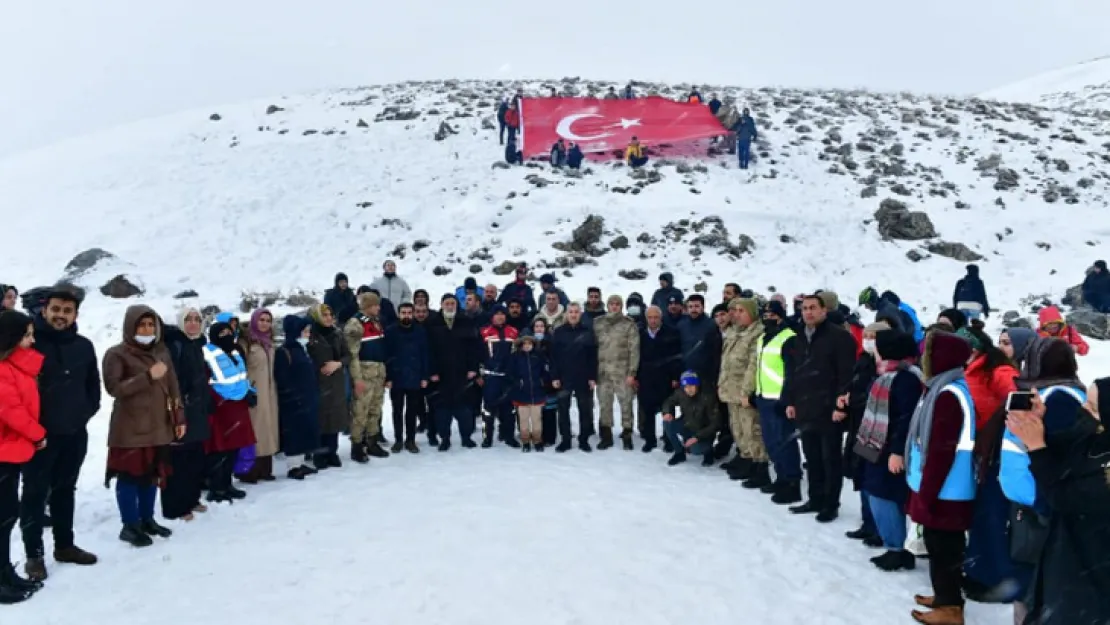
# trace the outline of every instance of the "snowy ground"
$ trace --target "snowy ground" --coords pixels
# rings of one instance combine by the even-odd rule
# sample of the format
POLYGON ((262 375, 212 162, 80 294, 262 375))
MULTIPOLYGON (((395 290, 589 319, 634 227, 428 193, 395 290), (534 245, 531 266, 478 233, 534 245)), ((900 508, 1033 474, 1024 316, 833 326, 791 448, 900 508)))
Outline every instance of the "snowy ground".
POLYGON ((1078 110, 1087 109, 1110 111, 1110 55, 1037 75, 985 93, 980 97, 1001 101, 1024 102, 1047 107, 1078 110))
MULTIPOLYGON (((638 195, 611 191, 636 185, 625 169, 598 162, 584 178, 567 178, 547 168, 490 169, 501 153, 494 133, 482 127, 494 95, 508 88, 490 83, 428 83, 280 98, 150 120, 0 162, 0 211, 6 216, 1 279, 24 288, 54 281, 72 255, 98 245, 119 259, 80 278, 92 290, 78 323, 102 352, 119 339, 125 301, 107 300, 94 289, 118 271, 146 286, 145 301, 171 320, 182 303, 236 309, 244 291, 308 291, 319 297, 336 271, 347 271, 355 283, 370 282, 386 258, 395 256, 413 288, 426 288, 436 297, 460 284, 475 263, 480 281, 507 282, 491 270, 502 262, 523 260, 559 273, 562 287, 578 298, 593 284, 608 292, 651 294, 659 271, 673 271, 687 292, 704 280, 711 300, 732 280, 766 294, 832 288, 851 305, 862 287, 894 288, 931 319, 947 300, 964 263, 936 255, 914 263, 905 254, 939 240, 962 242, 985 257, 980 263, 995 308, 1025 310, 1019 301, 1034 293, 1058 298, 1095 258, 1106 258, 1106 129, 1087 115, 908 95, 715 88, 753 106, 767 141, 753 175, 739 173, 730 157, 666 163, 638 195), (872 215, 887 196, 928 213, 940 236, 917 242, 880 240, 872 215), (729 246, 750 235, 756 248, 739 258, 691 242, 695 233, 661 242, 683 218, 695 221, 720 216, 729 246), (599 249, 624 234, 632 245, 598 255, 553 250, 591 212, 607 220, 599 249), (1016 189, 996 191, 994 172, 976 167, 994 153, 1022 179, 1016 189), (374 121, 387 105, 419 111, 411 121, 374 121), (1045 192, 1067 186, 1077 201, 1046 203, 1045 192), (445 119, 460 133, 437 143, 431 136, 445 119), (629 282, 617 273, 642 268, 649 279, 629 282), (174 301, 173 294, 191 287, 200 297, 174 301)), ((311 478, 308 483, 259 485, 245 503, 218 507, 162 545, 136 552, 119 544, 114 498, 102 485, 109 404, 92 422, 91 448, 78 495, 78 541, 104 558, 93 572, 54 566, 48 588, 28 604, 7 610, 15 623, 70 623, 77 605, 88 623, 109 623, 121 614, 157 614, 165 625, 205 618, 241 623, 372 620, 388 623, 567 623, 749 620, 770 623, 891 623, 908 620, 912 594, 929 589, 925 573, 879 574, 866 560, 872 553, 842 536, 859 522, 857 500, 846 491, 841 520, 827 527, 793 515, 694 463, 668 470, 664 454, 606 453, 528 456, 502 448, 392 458, 311 478)), ((1088 381, 1108 370, 1110 351, 1096 341, 1080 372, 1088 381)), ((972 605, 968 622, 985 625, 1010 623, 1006 609, 972 605)))

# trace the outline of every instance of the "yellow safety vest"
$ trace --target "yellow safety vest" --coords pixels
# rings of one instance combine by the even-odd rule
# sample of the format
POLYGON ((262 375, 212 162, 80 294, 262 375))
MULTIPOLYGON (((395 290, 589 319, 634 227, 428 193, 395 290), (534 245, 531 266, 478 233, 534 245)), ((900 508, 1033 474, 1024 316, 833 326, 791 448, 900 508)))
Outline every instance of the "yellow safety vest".
POLYGON ((785 375, 785 364, 782 355, 782 348, 787 340, 795 336, 795 332, 787 328, 782 330, 769 342, 761 350, 759 356, 757 383, 756 392, 757 396, 767 399, 779 399, 782 393, 785 375))

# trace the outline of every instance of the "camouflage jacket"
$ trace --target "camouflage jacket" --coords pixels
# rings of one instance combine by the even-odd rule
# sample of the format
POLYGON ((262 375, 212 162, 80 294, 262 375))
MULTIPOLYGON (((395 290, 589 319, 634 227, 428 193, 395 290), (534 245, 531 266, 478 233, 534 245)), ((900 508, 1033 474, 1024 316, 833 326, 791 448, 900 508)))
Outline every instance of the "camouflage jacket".
POLYGON ((758 322, 746 328, 730 327, 724 338, 718 387, 719 397, 722 402, 733 404, 740 403, 744 397, 748 397, 754 392, 758 363, 758 350, 760 346, 760 338, 763 333, 763 326, 758 322))
POLYGON ((639 360, 639 329, 634 320, 622 314, 607 314, 594 319, 593 324, 598 346, 599 375, 611 377, 622 377, 635 376, 639 360))

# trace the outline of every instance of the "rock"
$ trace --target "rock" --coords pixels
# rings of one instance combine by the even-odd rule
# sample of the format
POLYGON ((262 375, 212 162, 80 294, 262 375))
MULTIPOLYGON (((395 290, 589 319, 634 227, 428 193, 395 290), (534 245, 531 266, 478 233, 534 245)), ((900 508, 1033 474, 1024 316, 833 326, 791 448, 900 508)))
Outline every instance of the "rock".
POLYGON ((419 239, 412 243, 412 249, 414 252, 418 252, 423 249, 427 248, 431 246, 431 242, 423 239, 419 239))
POLYGON ((1032 325, 1030 321, 1019 313, 1016 311, 1012 310, 1004 313, 1002 320, 1003 326, 1007 328, 1023 328, 1032 329, 1032 325))
POLYGON ((707 293, 709 288, 706 282, 702 281, 694 285, 694 291, 697 293, 707 293))
POLYGON ((937 241, 926 244, 926 249, 934 254, 954 259, 963 262, 973 262, 982 260, 983 256, 973 251, 964 244, 956 242, 937 241))
POLYGON ((741 233, 737 247, 738 255, 753 254, 756 247, 755 241, 749 236, 741 233))
POLYGON ((440 123, 439 127, 434 136, 435 141, 442 141, 448 137, 457 133, 446 120, 445 120, 440 123))
POLYGON ((364 120, 360 118, 356 123, 356 127, 361 128, 369 128, 369 124, 364 120))
POLYGON ((1087 306, 1083 296, 1082 284, 1068 288, 1063 298, 1062 298, 1061 303, 1066 306, 1077 308, 1087 306))
POLYGON ((498 127, 492 117, 486 117, 482 119, 481 126, 482 130, 497 130, 498 127))
POLYGON ((928 257, 917 249, 911 249, 906 253, 906 257, 913 262, 920 262, 928 257))
POLYGON ((447 275, 451 273, 451 269, 443 266, 439 265, 433 268, 433 274, 436 276, 442 276, 447 275))
POLYGON ((199 296, 195 290, 189 289, 180 292, 174 295, 174 299, 179 299, 194 298, 199 296))
POLYGON ((888 198, 882 201, 879 209, 874 215, 878 223, 878 231, 884 240, 907 240, 914 241, 935 238, 937 234, 935 227, 926 213, 918 211, 909 211, 904 203, 888 198))
POLYGON ((212 121, 220 121, 222 118, 218 113, 214 113, 210 115, 209 120, 212 121))
POLYGON ((867 199, 876 197, 878 193, 878 189, 876 185, 869 185, 862 190, 860 194, 860 198, 867 199))
POLYGON ((1002 162, 1002 155, 995 153, 990 156, 979 160, 976 165, 976 170, 983 172, 993 172, 1001 166, 1002 162))
POLYGON ((639 269, 632 270, 620 270, 618 273, 619 276, 627 280, 638 281, 647 279, 648 274, 645 270, 639 269))
POLYGON ((469 273, 474 274, 480 274, 483 270, 482 265, 478 264, 471 264, 468 269, 469 273))
POLYGON ((586 252, 594 249, 599 242, 603 233, 604 219, 605 218, 592 214, 572 232, 572 239, 571 244, 573 250, 586 252))
POLYGON ((199 311, 204 319, 211 319, 218 315, 221 311, 220 307, 216 305, 209 305, 204 307, 199 311))
POLYGON ((298 292, 290 295, 285 300, 285 304, 289 306, 300 307, 310 307, 319 304, 320 302, 316 297, 310 294, 302 292, 298 292))
POLYGON ((267 107, 266 112, 267 115, 271 115, 275 113, 284 111, 285 109, 279 106, 271 104, 267 107))
POLYGON ((779 238, 781 243, 793 243, 797 241, 791 236, 787 234, 782 234, 779 238))
POLYGON ((629 240, 627 236, 621 235, 614 239, 610 243, 610 247, 613 249, 627 249, 629 246, 629 240))
POLYGON ((507 169, 505 170, 511 169, 511 165, 503 161, 496 161, 491 164, 491 169, 507 169))
POLYGON ((970 208, 970 206, 966 203, 962 201, 956 201, 955 204, 955 208, 961 210, 966 210, 970 208))
POLYGON ((998 191, 1011 190, 1018 187, 1020 178, 1019 174, 1013 169, 1002 168, 997 171, 996 177, 996 181, 993 188, 998 191))
POLYGON ((116 258, 113 254, 100 248, 91 248, 78 254, 69 261, 65 267, 64 271, 64 275, 71 279, 82 274, 91 269, 96 265, 103 260, 116 258))
POLYGON ((121 274, 116 276, 100 287, 100 292, 105 296, 116 299, 123 299, 132 297, 137 295, 141 295, 145 292, 141 287, 136 285, 129 281, 127 277, 121 274))
POLYGON ((514 273, 519 263, 518 261, 506 260, 492 270, 495 275, 509 275, 514 273))
POLYGON ((1104 314, 1091 310, 1078 310, 1066 315, 1066 323, 1076 329, 1081 335, 1100 340, 1106 340, 1110 339, 1110 315, 1104 314))

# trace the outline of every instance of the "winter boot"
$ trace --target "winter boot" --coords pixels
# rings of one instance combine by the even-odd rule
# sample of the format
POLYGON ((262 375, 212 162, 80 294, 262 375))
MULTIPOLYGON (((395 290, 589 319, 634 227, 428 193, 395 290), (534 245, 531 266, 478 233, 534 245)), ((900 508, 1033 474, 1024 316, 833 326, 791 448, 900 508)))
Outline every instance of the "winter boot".
POLYGON ((752 460, 746 458, 742 458, 738 456, 734 468, 728 470, 729 479, 735 481, 746 480, 751 477, 754 464, 752 460))
POLYGON ((621 434, 622 448, 627 451, 630 451, 634 449, 633 440, 633 435, 632 431, 628 429, 624 429, 621 434))
POLYGON ((390 449, 391 454, 399 454, 404 448, 404 444, 399 437, 394 443, 390 449))
POLYGON ((137 524, 133 525, 124 525, 119 535, 119 539, 135 547, 147 547, 153 545, 153 541, 142 529, 140 525, 137 524))
POLYGON ((537 452, 543 452, 545 447, 545 446, 542 442, 538 442, 534 444, 535 450, 537 452))
POLYGON ((369 462, 368 448, 365 444, 360 442, 361 443, 352 443, 351 452, 351 459, 358 464, 365 464, 369 462))
POLYGON ((28 590, 24 590, 6 580, 0 580, 0 605, 12 605, 23 602, 33 597, 34 591, 28 590))
POLYGON ((793 504, 802 501, 800 489, 800 482, 794 481, 786 481, 784 480, 779 488, 772 497, 772 502, 776 504, 783 505, 793 504))
POLYGON ((728 457, 732 447, 732 442, 731 437, 727 437, 722 436, 720 440, 715 445, 713 448, 713 454, 716 460, 722 459, 728 457))
POLYGON ((917 610, 911 611, 911 615, 916 621, 925 625, 965 625, 963 606, 945 606, 935 608, 929 612, 924 612, 917 610))
POLYGON ((823 508, 820 502, 810 499, 801 505, 789 508, 790 512, 794 514, 815 514, 820 512, 823 508))
POLYGON ((674 452, 671 458, 667 462, 668 466, 675 466, 682 463, 686 462, 686 452, 679 450, 681 451, 674 452))
POLYGON ((384 434, 379 432, 375 437, 373 437, 374 441, 381 445, 389 445, 390 443, 388 439, 384 435, 384 434))
POLYGON ((439 452, 444 452, 448 451, 451 447, 451 443, 449 439, 444 439, 440 443, 437 448, 439 452))
POLYGON ((846 532, 845 536, 850 539, 857 540, 863 540, 868 537, 873 536, 875 532, 865 525, 861 525, 858 529, 846 532))
POLYGON ((653 451, 658 445, 657 438, 653 435, 642 435, 644 439, 644 443, 641 449, 642 453, 649 453, 653 451))
POLYGON ((256 459, 256 475, 259 480, 268 482, 273 481, 276 479, 273 473, 273 456, 265 456, 260 458, 256 459))
POLYGON ((492 447, 494 432, 494 426, 491 419, 483 419, 483 437, 481 445, 483 449, 492 447))
POLYGON ((328 454, 314 454, 312 460, 314 467, 317 471, 322 471, 328 469, 330 465, 329 466, 328 454))
POLYGON ((303 481, 307 475, 303 467, 294 467, 287 472, 287 478, 300 481, 303 481))
POLYGON ((883 543, 882 538, 876 534, 867 537, 862 540, 863 544, 868 547, 875 548, 882 547, 883 543))
POLYGON ((390 454, 388 451, 382 448, 380 442, 377 440, 373 440, 367 447, 366 454, 375 458, 388 458, 390 454))
POLYGON ((570 438, 563 438, 556 448, 556 453, 564 453, 568 451, 572 448, 572 443, 570 438))
POLYGON ((518 449, 516 448, 521 448, 521 444, 516 438, 514 434, 508 432, 503 439, 504 443, 511 448, 518 449))
POLYGON ((674 453, 674 448, 669 438, 662 436, 660 438, 662 445, 663 450, 667 453, 674 453))
POLYGON ((404 450, 410 453, 415 454, 420 452, 420 450, 413 439, 409 441, 404 444, 404 450))
POLYGON ((329 453, 327 456, 328 468, 338 468, 342 467, 342 462, 339 457, 338 453, 329 453))
MULTIPOLYGON (((206 500, 213 503, 227 502, 228 503, 234 503, 234 499, 225 492, 210 490, 206 496, 206 500)), ((120 540, 124 540, 122 536, 120 540)))
POLYGON ((44 584, 40 581, 35 581, 31 579, 26 579, 19 576, 11 565, 0 565, 0 583, 0 587, 7 586, 16 590, 34 593, 41 589, 44 584))
POLYGON ((532 450, 532 446, 530 442, 527 442, 522 445, 519 446, 521 447, 523 452, 531 452, 532 450))
POLYGON ((711 449, 710 452, 703 455, 703 459, 701 465, 704 467, 712 467, 715 463, 716 459, 711 449))
POLYGON ((233 486, 227 489, 227 496, 234 500, 240 500, 246 498, 247 494, 245 491, 236 488, 233 486))
POLYGON ((463 438, 461 442, 462 447, 466 449, 472 449, 477 447, 476 443, 470 438, 463 438))
POLYGON ((751 476, 741 484, 743 488, 750 489, 760 489, 767 485, 771 484, 768 462, 755 462, 752 469, 751 476))
POLYGON ((838 518, 838 508, 823 508, 818 513, 816 517, 817 522, 822 523, 830 523, 838 518))
POLYGON ((614 443, 612 432, 612 428, 608 426, 602 426, 600 429, 600 440, 598 446, 598 450, 606 450, 612 447, 614 443))
POLYGON ((24 565, 24 572, 31 582, 40 583, 45 581, 48 577, 48 572, 45 563, 44 557, 39 556, 37 557, 29 557, 24 565))
POLYGON ((580 436, 579 439, 578 448, 583 452, 588 453, 592 452, 592 448, 590 444, 588 436, 580 436))
POLYGON ((60 563, 68 563, 83 566, 88 566, 95 565, 98 561, 97 556, 74 545, 66 548, 55 548, 53 556, 55 560, 60 563))
POLYGON ((254 485, 258 483, 259 479, 257 473, 257 462, 251 468, 251 469, 244 473, 239 473, 235 474, 236 479, 244 483, 254 485))
POLYGON ((765 494, 772 495, 778 491, 780 487, 780 482, 768 479, 767 483, 759 489, 761 493, 765 494))
POLYGON ((880 569, 887 572, 895 572, 901 570, 914 570, 916 565, 916 559, 913 554, 906 550, 888 550, 881 555, 870 559, 873 564, 880 569))
POLYGON ((427 438, 429 447, 438 447, 440 443, 438 435, 429 429, 427 438))
POLYGON ((140 527, 143 532, 151 536, 156 536, 164 538, 169 538, 174 533, 170 529, 160 525, 152 519, 141 521, 140 527))

